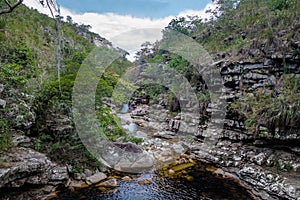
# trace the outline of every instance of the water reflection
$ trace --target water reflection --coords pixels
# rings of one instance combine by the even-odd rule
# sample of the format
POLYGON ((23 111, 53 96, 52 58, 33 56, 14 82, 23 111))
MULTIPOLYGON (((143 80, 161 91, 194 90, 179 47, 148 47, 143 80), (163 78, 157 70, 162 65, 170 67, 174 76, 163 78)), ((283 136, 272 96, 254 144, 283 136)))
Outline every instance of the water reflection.
POLYGON ((208 199, 218 200, 231 199, 229 200, 241 199, 245 200, 254 198, 250 194, 246 189, 227 179, 218 178, 212 173, 204 170, 203 166, 197 166, 189 169, 187 174, 194 177, 194 179, 189 181, 183 177, 177 178, 163 178, 154 173, 143 174, 137 179, 129 181, 124 181, 120 180, 117 188, 109 190, 105 192, 100 191, 99 188, 93 187, 72 192, 62 192, 57 200, 83 199, 94 200, 110 199, 111 200, 163 200, 195 200, 193 199, 202 200, 210 200, 208 199), (147 179, 149 178, 153 179, 153 184, 147 185, 141 185, 137 182, 141 179, 147 179))

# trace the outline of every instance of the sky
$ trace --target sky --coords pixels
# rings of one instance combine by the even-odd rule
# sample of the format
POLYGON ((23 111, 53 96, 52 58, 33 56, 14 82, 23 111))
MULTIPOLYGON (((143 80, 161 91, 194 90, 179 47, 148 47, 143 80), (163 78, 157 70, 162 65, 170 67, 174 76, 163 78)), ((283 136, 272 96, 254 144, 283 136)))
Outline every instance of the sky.
MULTIPOLYGON (((96 33, 112 42, 114 46, 120 47, 130 53, 129 59, 133 60, 135 52, 139 50, 141 45, 142 44, 147 41, 154 42, 161 39, 161 30, 174 18, 179 16, 196 15, 200 16, 203 18, 209 18, 209 14, 204 11, 214 7, 210 0, 56 0, 60 7, 60 12, 63 17, 71 16, 74 22, 81 24, 91 25, 92 27, 91 31, 96 33)), ((50 15, 50 13, 48 9, 40 5, 39 0, 25 0, 23 4, 37 9, 41 12, 50 15)))

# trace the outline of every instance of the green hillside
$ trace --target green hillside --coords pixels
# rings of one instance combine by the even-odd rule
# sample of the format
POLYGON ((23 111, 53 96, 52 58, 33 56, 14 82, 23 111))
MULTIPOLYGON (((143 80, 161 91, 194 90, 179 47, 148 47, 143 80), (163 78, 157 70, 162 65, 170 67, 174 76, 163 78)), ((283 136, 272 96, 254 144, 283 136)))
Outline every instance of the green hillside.
MULTIPOLYGON (((244 119, 247 130, 257 135, 256 128, 262 125, 267 127, 273 134, 275 130, 288 130, 291 128, 299 129, 300 112, 299 75, 300 45, 299 47, 300 33, 300 2, 296 0, 268 0, 264 1, 256 0, 243 0, 236 4, 239 1, 214 1, 219 4, 221 12, 214 12, 214 18, 208 22, 199 18, 182 17, 172 20, 163 32, 166 40, 169 30, 177 31, 190 37, 197 41, 208 52, 215 62, 223 63, 234 71, 234 67, 242 66, 244 64, 251 63, 260 65, 270 61, 274 66, 278 67, 278 72, 269 72, 264 69, 257 69, 256 71, 246 70, 242 72, 241 77, 246 76, 247 73, 257 73, 269 76, 273 75, 276 80, 276 85, 267 85, 253 89, 249 89, 249 84, 243 84, 242 81, 236 80, 239 84, 234 87, 239 87, 241 96, 230 103, 230 108, 240 113, 240 117, 244 119), (294 68, 290 69, 291 64, 294 68), (279 89, 282 93, 278 94, 279 89)), ((139 57, 140 61, 152 63, 163 63, 172 68, 185 75, 188 80, 195 86, 197 82, 197 74, 189 62, 177 55, 171 54, 158 48, 159 44, 153 46, 154 54, 147 54, 147 48, 143 49, 139 52, 139 57)), ((199 99, 205 106, 209 101, 209 95, 203 91, 197 94, 199 99)), ((233 73, 229 78, 234 79, 236 74, 233 73)), ((228 90, 234 90, 232 85, 228 90)), ((160 42, 163 43, 164 39, 160 42)))
MULTIPOLYGON (((110 42, 98 35, 89 31, 90 26, 81 24, 64 22, 61 18, 56 20, 38 12, 21 5, 12 12, 0 16, 0 83, 3 89, 0 98, 7 103, 0 108, 1 119, 0 152, 9 151, 12 146, 11 137, 16 133, 26 134, 32 137, 34 141, 33 148, 46 153, 57 162, 69 163, 73 166, 75 171, 81 169, 86 165, 92 166, 98 163, 91 156, 81 143, 73 127, 71 111, 71 95, 77 72, 86 56, 96 47, 95 43, 100 44, 104 50, 112 48, 110 42)), ((99 121, 102 125, 110 140, 122 138, 126 140, 124 131, 117 126, 115 119, 110 113, 110 109, 101 103, 101 98, 111 96, 113 87, 117 82, 119 76, 132 64, 125 59, 125 51, 115 50, 120 55, 120 59, 114 61, 105 74, 99 81, 99 87, 96 94, 99 121)))

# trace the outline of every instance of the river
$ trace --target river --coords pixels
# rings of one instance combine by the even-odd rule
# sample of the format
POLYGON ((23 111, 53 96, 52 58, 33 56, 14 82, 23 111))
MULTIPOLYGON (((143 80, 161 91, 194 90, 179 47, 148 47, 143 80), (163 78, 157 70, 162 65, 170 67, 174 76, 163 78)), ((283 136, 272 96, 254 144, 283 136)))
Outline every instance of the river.
POLYGON ((78 199, 97 200, 107 199, 110 200, 158 200, 195 200, 193 199, 202 200, 222 200, 231 199, 229 200, 241 199, 245 200, 250 199, 254 199, 249 192, 248 190, 231 180, 218 177, 213 173, 207 170, 207 164, 199 163, 194 166, 186 169, 186 174, 181 177, 173 178, 163 177, 157 173, 153 172, 137 175, 130 175, 133 180, 125 181, 119 179, 117 187, 103 191, 94 186, 87 188, 73 191, 67 190, 63 190, 58 193, 58 197, 54 200, 74 200, 78 199), (147 180, 149 179, 153 181, 150 185, 143 185, 139 184, 139 180, 147 180), (185 177, 193 177, 188 179, 185 177))

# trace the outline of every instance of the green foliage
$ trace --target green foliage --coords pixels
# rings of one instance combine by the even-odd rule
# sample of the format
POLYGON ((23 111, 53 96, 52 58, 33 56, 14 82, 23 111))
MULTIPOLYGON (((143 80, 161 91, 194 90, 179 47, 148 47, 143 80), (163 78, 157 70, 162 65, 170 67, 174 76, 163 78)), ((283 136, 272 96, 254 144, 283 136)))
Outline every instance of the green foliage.
POLYGON ((139 144, 141 144, 144 140, 142 138, 138 138, 131 136, 129 138, 128 136, 125 140, 125 141, 134 143, 139 144))
POLYGON ((188 70, 189 66, 189 64, 185 59, 178 55, 171 55, 171 59, 168 63, 167 66, 176 70, 177 71, 181 74, 185 74, 188 70))
POLYGON ((156 54, 154 57, 150 58, 147 59, 147 62, 150 63, 160 63, 164 61, 164 57, 160 54, 156 54))
MULTIPOLYGON (((96 34, 89 31, 91 27, 88 25, 72 23, 72 19, 68 17, 68 23, 61 21, 60 26, 62 30, 58 30, 54 20, 45 15, 39 13, 35 10, 31 10, 23 5, 21 5, 14 10, 14 12, 0 16, 0 82, 5 84, 4 98, 15 98, 14 94, 9 94, 10 88, 16 89, 19 93, 34 94, 35 98, 33 99, 16 98, 17 103, 21 112, 23 112, 23 102, 28 103, 34 108, 36 115, 36 120, 32 131, 36 133, 32 147, 37 150, 48 154, 52 160, 65 164, 68 163, 81 169, 88 167, 98 168, 101 165, 84 147, 75 131, 73 130, 57 134, 57 133, 49 130, 50 126, 47 121, 51 121, 54 116, 62 116, 66 115, 71 119, 71 100, 75 79, 80 68, 93 48, 95 48, 93 41, 97 39, 109 43, 105 39, 96 34), (57 55, 57 42, 60 31, 63 31, 63 54, 57 55), (60 92, 57 75, 57 65, 58 57, 60 57, 61 69, 61 73, 60 82, 62 94, 60 92)), ((124 130, 118 126, 118 122, 108 109, 102 109, 101 97, 111 96, 114 87, 119 80, 119 78, 131 64, 122 58, 114 61, 99 80, 99 86, 96 94, 96 98, 99 120, 105 131, 113 140, 125 134, 124 130)), ((1 131, 0 140, 0 152, 8 150, 10 146, 11 134, 7 131, 11 128, 17 128, 8 123, 1 109, 1 113, 0 127, 1 131)), ((100 53, 105 58, 110 56, 106 48, 100 53)), ((130 86, 124 80, 120 85, 130 86)))
POLYGON ((235 5, 240 1, 236 0, 213 0, 213 2, 217 4, 219 6, 219 10, 226 13, 235 8, 235 5))
POLYGON ((291 128, 299 129, 300 111, 300 81, 299 77, 292 77, 285 74, 281 83, 282 83, 281 94, 276 94, 276 89, 272 90, 265 88, 260 88, 254 91, 253 90, 253 94, 246 91, 243 94, 241 98, 242 100, 238 100, 233 103, 231 107, 241 113, 245 116, 247 120, 245 122, 246 128, 256 134, 258 133, 257 127, 261 126, 266 126, 273 134, 276 129, 282 131, 287 130, 291 128))
MULTIPOLYGON (((246 49, 250 47, 255 48, 267 41, 278 32, 282 30, 288 30, 288 27, 297 26, 299 19, 300 2, 296 0, 268 0, 264 1, 256 0, 241 0, 238 4, 234 4, 238 1, 221 1, 216 2, 221 4, 221 9, 223 13, 217 20, 213 20, 205 23, 197 19, 197 23, 193 22, 195 26, 189 34, 189 36, 194 38, 210 53, 230 52, 231 55, 233 55, 231 59, 239 59, 239 53, 241 49, 246 49), (232 9, 233 5, 237 5, 236 9, 232 9), (229 41, 228 38, 232 38, 229 41)), ((291 38, 296 37, 296 35, 291 33, 291 38)))
POLYGON ((4 152, 9 150, 12 146, 12 134, 8 131, 7 126, 8 126, 8 122, 6 120, 2 120, 1 118, 0 123, 0 154, 4 152))
POLYGON ((84 171, 84 169, 77 164, 73 165, 71 169, 71 173, 75 174, 76 173, 83 173, 84 171))
POLYGON ((290 4, 289 0, 269 0, 268 3, 269 6, 272 11, 278 10, 289 9, 287 8, 291 5, 290 4))
POLYGON ((34 78, 37 74, 37 70, 35 56, 33 52, 28 46, 28 44, 23 40, 19 40, 21 41, 18 41, 14 48, 10 50, 10 54, 9 57, 2 61, 6 62, 4 63, 0 63, 1 66, 0 71, 0 82, 5 83, 7 83, 11 85, 19 85, 17 86, 25 85, 30 78, 34 78))
POLYGON ((33 148, 37 151, 41 151, 42 149, 42 145, 43 145, 41 140, 39 139, 35 139, 37 140, 34 140, 33 144, 33 148))
POLYGON ((189 34, 188 23, 184 17, 178 17, 180 18, 172 19, 172 20, 168 25, 165 31, 167 31, 167 29, 170 29, 181 33, 184 34, 188 35, 189 34))
POLYGON ((117 117, 112 114, 110 108, 104 105, 102 107, 96 111, 96 114, 100 123, 102 130, 108 139, 112 141, 117 141, 115 140, 121 137, 126 137, 126 133, 124 129, 122 128, 120 123, 117 117))

